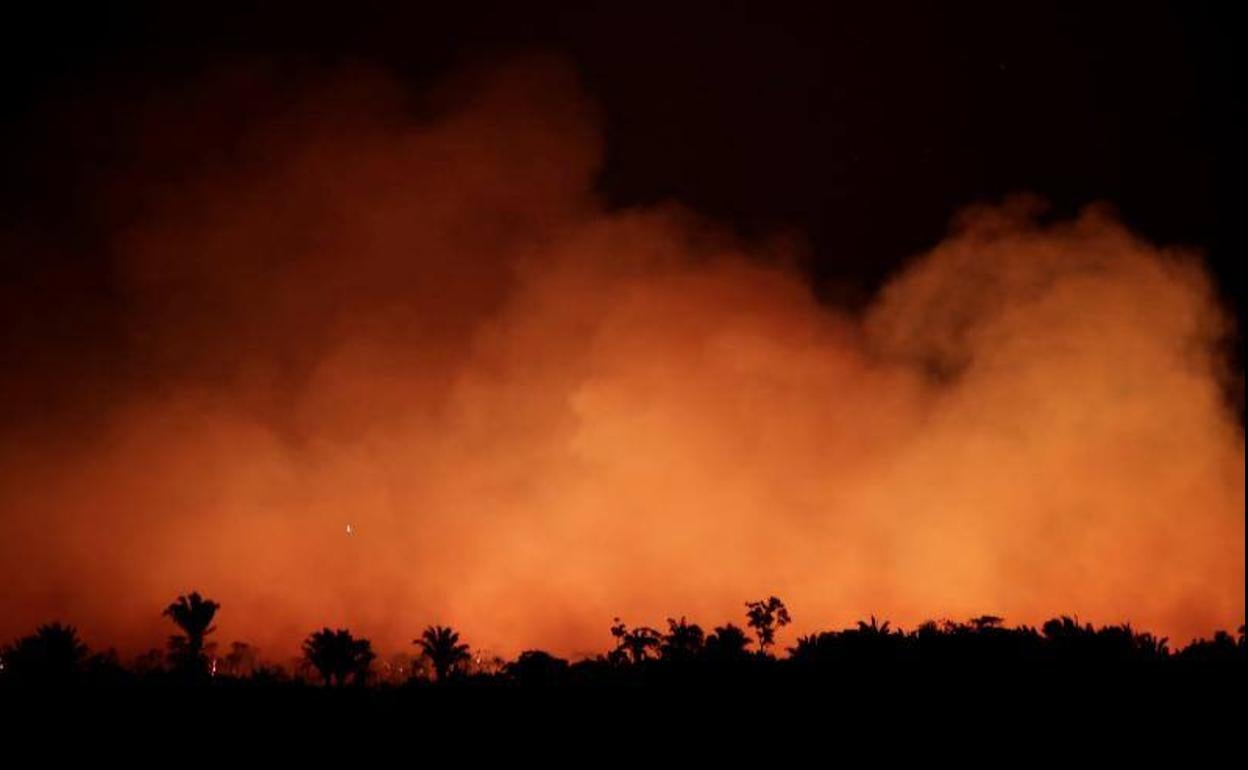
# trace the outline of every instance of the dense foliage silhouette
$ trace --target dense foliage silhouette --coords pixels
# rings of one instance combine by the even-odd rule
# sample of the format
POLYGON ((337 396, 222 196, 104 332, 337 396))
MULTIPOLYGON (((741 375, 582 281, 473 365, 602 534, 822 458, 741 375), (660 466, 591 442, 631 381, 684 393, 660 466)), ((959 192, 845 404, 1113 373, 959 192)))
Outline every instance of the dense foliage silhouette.
POLYGON ((253 645, 236 640, 221 654, 207 640, 221 605, 195 592, 180 596, 162 611, 183 633, 170 637, 167 655, 154 648, 124 666, 112 650, 92 654, 73 626, 51 621, 0 649, 0 688, 179 685, 262 689, 322 687, 341 691, 346 685, 402 691, 435 683, 442 687, 524 689, 605 687, 686 683, 796 686, 806 683, 865 681, 882 682, 891 678, 950 674, 964 678, 977 672, 993 676, 1012 671, 1039 681, 1061 672, 1081 676, 1094 672, 1145 676, 1160 672, 1178 677, 1201 673, 1241 682, 1248 656, 1244 625, 1235 636, 1223 630, 1182 647, 1125 623, 1098 627, 1069 616, 1054 617, 1037 627, 1008 627, 1000 616, 983 615, 961 622, 932 620, 907 632, 873 616, 853 627, 798 636, 781 657, 775 654, 778 634, 792 621, 787 607, 777 596, 746 603, 746 620, 756 639, 730 621, 707 632, 686 617, 667 618, 665 633, 648 626, 630 626, 617 617, 607 629, 615 645, 604 653, 572 662, 542 650, 524 650, 511 662, 476 652, 450 627, 430 624, 414 641, 419 657, 399 653, 379 662, 370 642, 346 629, 324 628, 307 636, 300 656, 284 665, 263 659, 253 645))
POLYGON ((28 681, 63 682, 69 680, 81 671, 88 654, 87 646, 81 642, 74 627, 55 622, 39 626, 33 634, 18 639, 0 652, 6 676, 17 680, 28 681))
POLYGON ((757 637, 760 651, 765 652, 774 644, 775 633, 779 628, 789 624, 790 618, 787 608, 779 598, 772 596, 767 599, 746 603, 747 611, 748 625, 754 630, 757 637))

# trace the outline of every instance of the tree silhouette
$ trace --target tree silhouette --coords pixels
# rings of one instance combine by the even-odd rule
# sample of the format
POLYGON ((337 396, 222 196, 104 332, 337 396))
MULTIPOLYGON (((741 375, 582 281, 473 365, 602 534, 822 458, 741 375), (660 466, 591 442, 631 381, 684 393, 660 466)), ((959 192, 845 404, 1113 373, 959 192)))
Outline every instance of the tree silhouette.
POLYGON ((140 675, 146 675, 158 672, 163 671, 166 660, 166 652, 158 648, 152 648, 145 652, 139 654, 135 657, 131 667, 134 672, 140 675))
POLYGON ((751 642, 744 630, 731 623, 722 626, 716 627, 706 639, 705 648, 705 654, 710 658, 720 661, 729 661, 742 659, 747 656, 746 648, 751 642))
POLYGON ((667 634, 662 637, 660 648, 660 655, 664 660, 681 661, 689 661, 702 653, 705 642, 704 633, 701 627, 696 624, 689 624, 683 615, 678 622, 670 617, 667 621, 669 629, 667 634))
POLYGON ((983 615, 971 619, 970 624, 978 631, 983 631, 988 629, 999 628, 1003 621, 1002 617, 990 615, 983 615))
POLYGON ((38 626, 34 634, 17 639, 0 653, 5 673, 20 681, 36 681, 50 683, 67 681, 80 672, 88 654, 88 649, 78 637, 74 626, 55 622, 38 626))
POLYGON ((1051 640, 1077 638, 1087 633, 1092 633, 1093 631, 1090 625, 1085 629, 1080 626, 1077 619, 1067 616, 1057 617, 1045 622, 1042 627, 1045 637, 1051 640))
MULTIPOLYGON (((439 682, 466 681, 510 687, 592 687, 720 679, 726 683, 752 684, 770 681, 787 686, 807 678, 830 685, 838 681, 946 672, 969 676, 966 682, 988 684, 1005 672, 1019 675, 1014 684, 1032 684, 1066 671, 1081 675, 1100 669, 1137 677, 1163 676, 1155 682, 1178 681, 1172 674, 1208 682, 1227 682, 1241 674, 1248 657, 1244 625, 1234 634, 1221 630, 1172 652, 1167 638, 1136 630, 1128 623, 1095 627, 1068 616, 1053 618, 1040 627, 1006 626, 999 616, 983 615, 963 621, 926 621, 907 633, 873 616, 841 630, 817 632, 799 637, 784 661, 772 655, 777 630, 790 622, 781 600, 773 597, 747 605, 752 634, 728 622, 708 634, 685 617, 668 618, 665 634, 645 626, 630 627, 616 617, 610 629, 616 645, 606 654, 571 662, 539 650, 527 650, 510 663, 477 650, 476 661, 453 628, 430 625, 414 643, 421 649, 419 659, 399 653, 373 673, 375 656, 369 640, 355 638, 348 630, 324 628, 309 635, 302 644, 303 655, 289 668, 295 679, 323 680, 327 687, 374 683, 403 684, 415 668, 429 666, 439 682), (757 637, 758 653, 749 652, 757 637)), ((127 670, 111 650, 91 656, 73 626, 50 623, 0 649, 0 690, 6 685, 71 683, 76 687, 144 686, 163 680, 161 649, 139 656, 127 670)), ((216 646, 206 641, 219 605, 194 593, 180 597, 163 612, 185 633, 171 638, 168 659, 177 665, 163 670, 204 675, 206 660, 216 646)), ((280 668, 259 666, 255 648, 235 641, 217 662, 230 677, 220 691, 257 687, 279 687, 291 678, 280 668)))
POLYGON ((838 641, 835 634, 828 632, 817 633, 798 637, 795 646, 787 648, 791 660, 800 663, 825 663, 833 658, 838 641))
POLYGON ((449 627, 435 625, 425 629, 420 638, 415 639, 413 643, 421 648, 423 656, 428 659, 434 668, 438 682, 444 682, 462 665, 471 659, 469 645, 459 643, 460 635, 449 627))
POLYGON ((1227 663, 1243 665, 1248 661, 1248 650, 1234 637, 1224 630, 1217 630, 1211 639, 1203 639, 1195 640, 1182 650, 1177 657, 1181 660, 1208 664, 1227 663))
POLYGON ((611 663, 623 663, 628 661, 628 652, 624 644, 624 638, 628 632, 628 626, 619 617, 615 617, 609 631, 616 641, 616 647, 607 656, 611 663))
POLYGON ((658 649, 662 640, 662 635, 655 629, 643 626, 630 629, 617 616, 611 628, 611 634, 617 639, 617 646, 612 655, 612 659, 618 662, 627 660, 636 665, 647 659, 650 650, 658 649))
POLYGON ((217 602, 205 599, 197 592, 193 592, 188 595, 181 595, 164 610, 163 615, 168 617, 183 631, 183 635, 174 635, 169 638, 170 663, 176 668, 188 673, 199 674, 207 672, 207 663, 204 653, 205 637, 216 629, 212 622, 220 606, 217 602))
POLYGON ((766 654, 769 647, 774 644, 776 630, 790 623, 790 617, 786 607, 779 598, 772 596, 764 600, 746 603, 748 624, 754 630, 759 642, 759 654, 766 654))
POLYGON ((224 656, 225 672, 232 676, 244 676, 252 674, 257 667, 258 655, 256 648, 246 642, 234 641, 231 645, 230 652, 224 656))
POLYGON ((891 631, 888 620, 881 623, 872 615, 869 622, 859 620, 855 627, 836 632, 827 631, 800 637, 795 647, 788 648, 793 661, 803 665, 828 666, 846 663, 879 665, 885 663, 897 663, 920 648, 930 651, 935 657, 945 650, 944 640, 957 636, 968 627, 946 623, 943 627, 932 621, 923 622, 911 635, 891 631))
POLYGON ((877 620, 875 616, 871 614, 870 619, 870 623, 860 620, 857 623, 857 629, 860 634, 874 636, 887 636, 890 632, 890 621, 886 620, 881 624, 877 620))
POLYGON ((303 650, 306 661, 320 673, 326 685, 344 686, 349 676, 357 684, 363 684, 367 679, 370 665, 376 656, 368 639, 357 639, 346 629, 331 630, 327 627, 310 635, 303 644, 303 650))
POLYGON ((521 653, 514 662, 506 664, 501 671, 519 684, 544 686, 558 683, 566 679, 569 669, 569 664, 567 660, 556 657, 542 650, 529 650, 521 653))

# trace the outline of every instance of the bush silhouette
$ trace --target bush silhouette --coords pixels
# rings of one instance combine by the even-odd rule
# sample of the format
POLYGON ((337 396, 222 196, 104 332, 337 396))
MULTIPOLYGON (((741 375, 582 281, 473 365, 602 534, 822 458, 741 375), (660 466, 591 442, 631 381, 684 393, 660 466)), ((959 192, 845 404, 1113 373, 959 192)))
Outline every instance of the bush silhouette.
POLYGON ((506 676, 523 685, 534 686, 548 686, 565 682, 569 672, 569 662, 540 650, 529 650, 520 653, 516 660, 506 665, 503 670, 506 676))
POLYGON ((3 661, 5 675, 24 683, 65 683, 81 672, 88 655, 88 648, 81 641, 74 626, 53 622, 38 627, 34 633, 18 639, 0 651, 0 657, 3 661))

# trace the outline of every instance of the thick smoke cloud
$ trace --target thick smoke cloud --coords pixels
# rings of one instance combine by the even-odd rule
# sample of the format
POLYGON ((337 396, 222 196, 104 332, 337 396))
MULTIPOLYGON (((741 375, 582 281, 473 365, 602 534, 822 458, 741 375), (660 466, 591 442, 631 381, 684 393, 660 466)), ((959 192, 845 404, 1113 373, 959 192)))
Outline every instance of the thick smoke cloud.
POLYGON ((112 230, 109 277, 118 308, 108 355, 85 352, 7 373, 11 393, 67 388, 86 419, 27 414, 0 447, 0 631, 8 638, 54 616, 78 623, 89 641, 139 649, 162 639, 161 606, 194 587, 222 602, 221 639, 249 639, 280 659, 313 627, 345 624, 386 649, 403 649, 427 622, 453 623, 474 644, 507 654, 536 645, 571 654, 605 648, 612 616, 658 625, 668 615, 741 622, 744 600, 775 593, 791 604, 798 631, 843 625, 871 613, 905 623, 989 612, 1032 624, 1058 612, 1155 628, 1179 640, 1242 623, 1244 602, 1244 453, 1242 429, 1222 400, 1217 343, 1230 331, 1196 256, 1145 243, 1096 206, 1069 220, 1049 221, 1029 198, 967 209, 944 240, 895 277, 863 313, 819 304, 785 246, 746 243, 674 205, 608 212, 592 190, 602 141, 593 104, 558 62, 532 61, 463 74, 419 99, 377 74, 355 73, 287 91, 263 86, 248 71, 211 80, 196 94, 147 106, 131 126, 140 160, 101 189, 99 206, 140 210, 112 230), (223 135, 211 163, 171 170, 149 159, 176 158, 181 137, 223 135))

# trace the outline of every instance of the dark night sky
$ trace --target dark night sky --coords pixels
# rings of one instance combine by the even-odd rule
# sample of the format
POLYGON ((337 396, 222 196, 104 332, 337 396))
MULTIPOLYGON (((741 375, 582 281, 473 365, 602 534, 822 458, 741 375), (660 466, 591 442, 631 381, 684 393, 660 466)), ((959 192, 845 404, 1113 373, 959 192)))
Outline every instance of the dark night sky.
MULTIPOLYGON (((1113 202, 1131 227, 1157 242, 1192 244, 1207 251, 1222 291, 1241 319, 1244 188, 1243 113, 1230 21, 1211 4, 1068 4, 873 5, 871 10, 826 3, 812 9, 775 3, 595 4, 455 4, 455 10, 358 2, 309 11, 305 4, 212 12, 49 3, 8 16, 4 51, 3 194, 5 228, 69 243, 61 269, 80 272, 89 295, 95 244, 107 227, 91 210, 90 180, 134 161, 108 134, 116 106, 186 87, 196 74, 245 58, 302 68, 362 61, 394 70, 418 87, 461 62, 535 48, 563 52, 575 61, 606 114, 607 162, 599 184, 612 203, 623 205, 673 198, 751 233, 790 227, 808 236, 813 248, 812 273, 820 290, 842 301, 858 301, 907 258, 939 240, 952 214, 966 204, 1024 190, 1047 196, 1063 214, 1095 199, 1113 202), (70 121, 58 108, 75 104, 70 121)), ((33 277, 49 267, 12 252, 2 256, 10 293, 32 290, 33 277)))

